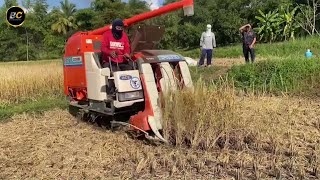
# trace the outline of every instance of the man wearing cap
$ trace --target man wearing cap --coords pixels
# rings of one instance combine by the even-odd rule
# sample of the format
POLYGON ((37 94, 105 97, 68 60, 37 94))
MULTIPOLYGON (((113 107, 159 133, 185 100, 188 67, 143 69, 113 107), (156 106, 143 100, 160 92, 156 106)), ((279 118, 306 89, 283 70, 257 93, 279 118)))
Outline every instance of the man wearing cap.
POLYGON ((245 62, 247 63, 251 62, 249 60, 249 54, 250 52, 251 60, 252 64, 255 60, 255 55, 254 46, 256 42, 256 35, 252 30, 252 28, 250 24, 246 24, 240 28, 239 29, 242 36, 243 46, 243 53, 245 58, 245 62))
POLYGON ((216 44, 215 35, 211 30, 211 25, 209 24, 208 23, 206 32, 203 32, 200 39, 201 57, 200 56, 199 64, 197 65, 202 66, 204 65, 204 59, 207 55, 207 66, 211 66, 212 62, 211 62, 213 54, 213 49, 216 48, 216 44))
POLYGON ((124 31, 124 24, 122 20, 120 19, 115 19, 112 24, 112 30, 110 31, 106 31, 103 35, 101 46, 102 58, 102 65, 104 68, 107 67, 111 67, 113 72, 114 71, 126 70, 130 70, 133 68, 126 59, 126 58, 130 58, 130 47, 129 40, 127 35, 124 31), (111 63, 110 65, 109 58, 111 58, 111 63))

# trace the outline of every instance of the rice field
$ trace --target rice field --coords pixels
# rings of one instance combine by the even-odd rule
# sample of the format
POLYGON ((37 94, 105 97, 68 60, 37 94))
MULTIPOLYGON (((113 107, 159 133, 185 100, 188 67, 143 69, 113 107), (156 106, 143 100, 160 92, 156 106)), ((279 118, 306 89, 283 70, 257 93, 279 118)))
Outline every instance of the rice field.
POLYGON ((319 179, 320 131, 320 114, 319 101, 315 99, 280 97, 237 97, 227 92, 227 96, 221 91, 210 90, 196 93, 204 93, 202 98, 196 97, 190 97, 188 93, 176 95, 186 100, 187 109, 193 109, 186 113, 186 109, 181 107, 183 101, 171 102, 180 107, 170 111, 178 114, 166 119, 166 137, 170 139, 171 145, 151 145, 130 137, 123 131, 112 132, 84 122, 80 122, 75 119, 65 110, 56 110, 48 111, 41 115, 23 114, 14 116, 11 121, 0 124, 0 179, 162 179, 319 179), (212 105, 208 102, 201 105, 200 101, 205 98, 212 100, 212 105), (189 106, 193 103, 194 109, 189 106))
MULTIPOLYGON (((79 122, 64 109, 49 110, 41 114, 25 113, 16 115, 6 121, 0 122, 0 179, 238 179, 320 179, 320 98, 316 96, 311 98, 304 97, 274 96, 243 94, 236 90, 232 83, 223 83, 218 86, 213 84, 206 85, 200 80, 196 82, 195 92, 184 91, 172 94, 165 99, 164 118, 164 137, 169 140, 170 145, 152 145, 139 140, 133 139, 122 130, 114 132, 83 122, 79 122)), ((41 62, 7 63, 0 63, 0 104, 18 104, 23 101, 49 95, 57 95, 62 94, 63 82, 63 69, 60 61, 45 61, 41 62)))
MULTIPOLYGON (((212 160, 218 170, 219 178, 225 177, 239 179, 257 179, 278 178, 289 179, 293 178, 304 179, 315 179, 320 178, 319 173, 320 163, 319 159, 320 153, 320 108, 319 104, 320 98, 313 98, 280 96, 276 97, 268 96, 238 95, 232 86, 225 84, 224 86, 216 87, 211 87, 198 85, 195 92, 180 92, 172 95, 166 99, 165 110, 165 137, 176 147, 187 149, 191 149, 197 152, 208 153, 218 153, 215 159, 212 160)), ((199 169, 206 168, 205 160, 199 169)))
POLYGON ((4 63, 0 63, 0 104, 18 103, 22 101, 46 95, 47 96, 57 95, 62 94, 63 90, 63 73, 62 62, 58 60, 49 60, 47 61, 16 62, 4 63))

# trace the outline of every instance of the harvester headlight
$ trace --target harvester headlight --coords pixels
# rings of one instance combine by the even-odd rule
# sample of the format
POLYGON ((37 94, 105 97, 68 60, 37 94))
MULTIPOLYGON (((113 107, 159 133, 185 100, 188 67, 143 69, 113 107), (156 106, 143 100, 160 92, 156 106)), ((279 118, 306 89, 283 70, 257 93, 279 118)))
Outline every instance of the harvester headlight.
POLYGON ((140 99, 144 98, 143 97, 143 91, 134 91, 132 92, 128 92, 118 93, 118 100, 121 102, 126 101, 130 101, 140 99))

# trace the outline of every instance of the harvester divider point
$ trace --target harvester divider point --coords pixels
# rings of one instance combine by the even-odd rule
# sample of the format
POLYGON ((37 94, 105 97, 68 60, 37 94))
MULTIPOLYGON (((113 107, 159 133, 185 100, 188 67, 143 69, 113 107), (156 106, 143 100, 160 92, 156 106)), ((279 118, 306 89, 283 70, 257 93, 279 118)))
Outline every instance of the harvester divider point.
POLYGON ((118 124, 126 126, 131 126, 137 129, 147 135, 149 135, 147 132, 129 123, 117 121, 111 121, 112 124, 118 124))
POLYGON ((168 143, 168 142, 160 133, 158 127, 157 129, 157 125, 154 118, 151 116, 149 116, 148 121, 150 127, 153 132, 158 139, 166 143, 168 143))
POLYGON ((154 137, 149 135, 149 133, 129 123, 117 121, 111 121, 112 124, 118 124, 126 126, 130 126, 133 127, 142 132, 145 134, 145 138, 151 140, 155 141, 155 140, 163 142, 167 144, 168 144, 168 141, 163 138, 160 134, 158 130, 155 131, 157 132, 154 132, 156 136, 154 137))
POLYGON ((166 144, 170 144, 169 143, 167 140, 163 140, 159 138, 156 136, 154 137, 149 135, 145 135, 145 138, 152 141, 158 141, 166 144))

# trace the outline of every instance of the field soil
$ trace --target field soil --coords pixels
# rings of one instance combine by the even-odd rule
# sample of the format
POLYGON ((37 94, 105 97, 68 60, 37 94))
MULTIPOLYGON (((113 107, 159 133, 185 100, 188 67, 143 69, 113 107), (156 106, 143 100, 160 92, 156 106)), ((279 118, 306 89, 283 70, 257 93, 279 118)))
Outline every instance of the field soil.
MULTIPOLYGON (((238 65, 245 64, 245 59, 243 58, 213 58, 212 60, 212 64, 213 66, 226 67, 232 67, 234 65, 238 65)), ((264 60, 266 59, 261 57, 256 57, 256 60, 254 61, 258 62, 264 60)), ((193 60, 197 61, 200 59, 195 59, 193 60)), ((206 64, 206 60, 205 58, 205 62, 206 64)))
POLYGON ((248 147, 242 150, 223 149, 214 151, 204 151, 161 145, 155 146, 130 138, 124 131, 111 132, 87 123, 76 121, 66 110, 54 110, 46 112, 42 115, 19 115, 0 124, 0 179, 129 179, 213 179, 265 179, 274 178, 295 179, 299 178, 306 179, 315 179, 320 178, 319 152, 320 136, 320 114, 319 99, 312 99, 281 97, 238 97, 237 102, 239 109, 238 115, 253 121, 258 119, 269 120, 270 126, 283 126, 283 131, 290 132, 292 143, 288 149, 280 149, 285 146, 273 146, 276 150, 253 150, 248 147), (290 112, 290 124, 283 125, 279 120, 286 118, 290 112))
MULTIPOLYGON (((201 71, 201 69, 206 71, 206 76, 202 78, 206 79, 215 80, 216 80, 220 78, 220 77, 224 77, 230 68, 235 65, 241 65, 245 64, 245 62, 244 58, 214 58, 212 62, 212 67, 209 68, 212 70, 210 70, 206 67, 199 68, 201 71), (210 73, 207 72, 210 71, 210 73)), ((265 60, 265 58, 257 57, 256 59, 256 63, 257 62, 264 60, 265 60)), ((195 59, 193 60, 197 61, 200 59, 195 59)), ((206 63, 206 58, 205 60, 205 65, 206 63)))

